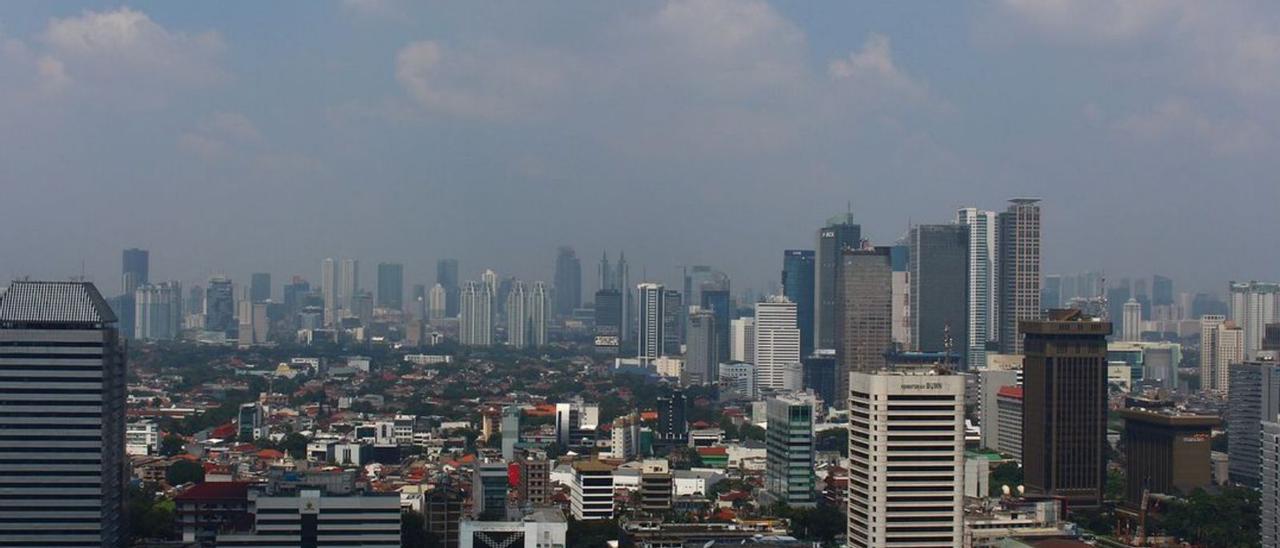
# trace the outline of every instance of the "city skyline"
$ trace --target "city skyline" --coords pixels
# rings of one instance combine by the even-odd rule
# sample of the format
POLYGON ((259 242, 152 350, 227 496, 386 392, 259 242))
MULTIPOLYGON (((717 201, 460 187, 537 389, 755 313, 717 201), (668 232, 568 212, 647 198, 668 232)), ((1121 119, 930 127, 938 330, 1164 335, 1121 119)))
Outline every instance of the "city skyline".
POLYGON ((127 9, 97 2, 0 6, 7 49, 0 59, 1 122, 0 157, 8 193, 0 218, 12 232, 45 220, 49 229, 0 243, 2 276, 61 280, 84 272, 103 288, 116 286, 116 249, 135 246, 155 252, 155 273, 190 283, 221 272, 239 280, 254 272, 307 275, 327 255, 405 263, 407 278, 425 281, 435 258, 455 257, 465 265, 491 265, 528 279, 552 279, 548 251, 567 243, 589 258, 623 244, 638 282, 641 272, 670 284, 680 264, 712 263, 745 286, 765 290, 776 278, 776 250, 812 248, 812 227, 850 201, 855 219, 875 243, 892 243, 914 224, 947 222, 959 206, 998 210, 1007 196, 1032 196, 1044 199, 1045 271, 1100 270, 1114 277, 1162 273, 1190 291, 1218 291, 1228 279, 1266 279, 1280 264, 1268 255, 1233 261, 1228 249, 1265 247, 1277 187, 1266 182, 1276 166, 1273 95, 1276 56, 1250 56, 1213 36, 1273 37, 1280 11, 1265 5, 1206 10, 1175 2, 1140 6, 1103 3, 1090 15, 1013 2, 935 6, 794 6, 747 2, 704 2, 610 6, 509 6, 477 18, 466 10, 385 1, 272 5, 252 24, 236 13, 143 2, 127 9), (630 205, 636 186, 679 196, 655 223, 650 211, 630 205), (255 30, 260 21, 305 48, 276 48, 255 30), (1215 223, 1183 223, 1187 211, 1236 211, 1215 223), (634 75, 608 69, 603 58, 649 67, 634 75), (1158 67, 1144 61, 1150 47, 1171 52, 1158 67), (114 212, 92 231, 85 224, 98 209, 114 212), (768 209, 751 223, 735 223, 742 213, 768 209), (1123 238, 1112 238, 1117 220, 1127 220, 1123 238), (735 33, 708 32, 712 19, 735 33), (489 71, 511 66, 529 67, 516 74, 489 71), (267 235, 272 246, 242 245, 267 235), (721 96, 715 107, 693 97, 721 96), (110 47, 85 48, 89 36, 110 47))

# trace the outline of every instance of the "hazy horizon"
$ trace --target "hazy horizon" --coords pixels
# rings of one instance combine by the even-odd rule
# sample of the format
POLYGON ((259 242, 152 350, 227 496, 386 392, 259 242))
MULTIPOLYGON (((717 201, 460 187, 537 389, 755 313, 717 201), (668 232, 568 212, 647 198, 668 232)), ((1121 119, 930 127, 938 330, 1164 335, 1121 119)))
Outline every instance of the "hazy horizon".
POLYGON ((0 276, 64 279, 84 273, 109 296, 120 292, 120 251, 133 246, 151 251, 151 279, 199 282, 221 272, 246 285, 250 272, 272 272, 273 294, 294 273, 317 284, 323 257, 359 258, 363 287, 374 289, 377 262, 403 262, 406 286, 434 283, 436 259, 457 258, 465 280, 490 267, 500 274, 551 281, 557 246, 571 245, 582 262, 584 300, 590 300, 599 254, 626 252, 633 277, 675 282, 681 265, 708 264, 730 275, 735 291, 776 286, 784 249, 812 249, 817 228, 847 205, 874 244, 892 244, 913 223, 950 223, 961 206, 1002 211, 1011 196, 1042 198, 1044 274, 1105 271, 1110 279, 1169 275, 1178 291, 1224 293, 1228 280, 1280 279, 1280 258, 1273 253, 1280 153, 1280 5, 1269 3, 1134 2, 842 3, 687 2, 461 4, 352 0, 229 4, 25 2, 0 3, 0 229, 0 276))

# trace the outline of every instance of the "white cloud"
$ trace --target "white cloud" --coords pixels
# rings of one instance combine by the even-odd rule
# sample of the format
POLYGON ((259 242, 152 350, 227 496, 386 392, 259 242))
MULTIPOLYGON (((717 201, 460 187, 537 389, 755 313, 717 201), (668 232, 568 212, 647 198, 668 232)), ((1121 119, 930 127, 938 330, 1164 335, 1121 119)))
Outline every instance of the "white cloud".
POLYGON ((1122 133, 1143 141, 1160 143, 1183 142, 1206 148, 1216 155, 1221 156, 1245 154, 1274 149, 1277 144, 1275 137, 1257 121, 1232 119, 1212 116, 1198 110, 1184 98, 1169 98, 1148 110, 1132 114, 1116 122, 1114 127, 1122 133))
POLYGON ((157 23, 144 13, 125 8, 115 10, 102 12, 86 11, 78 16, 51 20, 42 38, 50 56, 65 64, 72 78, 99 82, 125 82, 131 85, 155 83, 195 86, 221 82, 226 76, 217 61, 225 46, 217 32, 194 34, 168 30, 157 23))
POLYGON ((427 109, 463 117, 484 118, 522 117, 531 115, 560 89, 567 70, 566 58, 552 52, 523 48, 480 47, 468 50, 447 49, 434 41, 418 41, 408 45, 399 52, 396 61, 396 75, 399 82, 427 109))
POLYGON ((828 73, 831 78, 838 81, 848 81, 867 86, 882 86, 893 90, 923 96, 924 88, 909 77, 896 66, 892 57, 889 38, 880 34, 874 34, 869 37, 861 50, 850 53, 847 57, 833 60, 829 63, 828 73))

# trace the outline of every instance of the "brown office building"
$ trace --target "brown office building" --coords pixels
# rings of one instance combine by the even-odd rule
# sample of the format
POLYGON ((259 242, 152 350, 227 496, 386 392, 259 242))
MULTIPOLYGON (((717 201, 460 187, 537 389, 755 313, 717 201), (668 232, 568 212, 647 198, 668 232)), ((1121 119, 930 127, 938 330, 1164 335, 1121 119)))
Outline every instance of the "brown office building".
POLYGON ((1079 310, 1050 310, 1047 320, 1021 320, 1018 331, 1024 336, 1024 387, 1023 445, 1024 481, 1028 496, 1063 500, 1068 508, 1095 507, 1101 504, 1105 482, 1105 458, 1107 407, 1107 337, 1111 331, 1111 323, 1083 315, 1079 310))
POLYGON ((1191 493, 1194 489, 1208 486, 1212 483, 1210 461, 1211 429, 1221 424, 1221 420, 1216 416, 1181 413, 1169 408, 1157 409, 1129 408, 1120 411, 1119 415, 1125 419, 1125 427, 1123 436, 1126 460, 1126 501, 1135 508, 1140 504, 1144 489, 1154 493, 1191 493))
POLYGON ((850 372, 875 372, 887 366, 885 355, 892 345, 892 267, 889 247, 875 247, 867 249, 846 249, 842 252, 839 265, 837 332, 837 349, 840 366, 837 370, 837 390, 842 396, 838 401, 845 402, 848 394, 850 372))

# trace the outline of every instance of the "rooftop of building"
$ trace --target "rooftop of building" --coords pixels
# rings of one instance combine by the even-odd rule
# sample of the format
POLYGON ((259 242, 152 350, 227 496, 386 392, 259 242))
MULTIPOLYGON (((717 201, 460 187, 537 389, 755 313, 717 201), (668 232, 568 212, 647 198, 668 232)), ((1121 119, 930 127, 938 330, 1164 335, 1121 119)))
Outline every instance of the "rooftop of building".
POLYGON ((32 281, 14 281, 0 297, 0 322, 36 323, 43 324, 103 324, 116 322, 117 318, 106 301, 92 283, 82 282, 32 281))
POLYGON ((1021 400, 1024 396, 1024 391, 1022 387, 1018 386, 1003 386, 999 388, 997 395, 1000 397, 1012 398, 1021 400))
POLYGON ((206 482, 197 484, 173 498, 177 503, 190 502, 199 502, 231 500, 247 500, 249 488, 257 483, 244 481, 233 481, 229 482, 206 482))
POLYGON ((1151 408, 1131 407, 1118 410, 1118 415, 1128 421, 1129 420, 1159 424, 1167 426, 1193 427, 1208 428, 1220 425, 1222 421, 1219 416, 1207 415, 1175 407, 1155 407, 1151 408))

